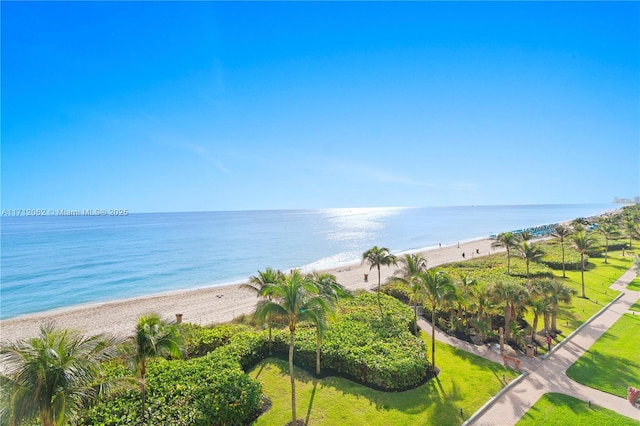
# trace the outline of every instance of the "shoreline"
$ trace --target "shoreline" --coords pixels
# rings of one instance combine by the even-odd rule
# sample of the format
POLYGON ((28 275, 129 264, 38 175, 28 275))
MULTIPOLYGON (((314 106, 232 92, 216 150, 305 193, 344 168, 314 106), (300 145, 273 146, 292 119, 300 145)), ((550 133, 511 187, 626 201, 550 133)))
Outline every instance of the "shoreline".
MULTIPOLYGON (((228 284, 224 285, 185 290, 178 290, 145 296, 57 308, 53 310, 22 315, 0 321, 0 341, 13 341, 34 336, 43 324, 53 322, 60 327, 77 329, 88 334, 106 333, 124 336, 132 335, 139 316, 155 311, 163 318, 174 319, 177 313, 183 314, 183 321, 203 325, 227 322, 242 314, 251 313, 259 300, 253 292, 239 288, 241 284, 228 284)), ((422 253, 426 256, 429 267, 462 260, 462 253, 466 253, 468 259, 500 252, 505 250, 491 248, 492 240, 486 237, 461 241, 460 246, 456 244, 422 249, 400 251, 393 254, 402 255, 406 253, 422 253)), ((319 271, 334 274, 338 282, 351 290, 376 288, 377 284, 376 269, 369 271, 369 265, 362 265, 359 261, 323 269, 301 268, 305 272, 319 271), (364 282, 364 274, 369 274, 369 280, 364 282)), ((395 272, 396 267, 382 267, 381 272, 382 283, 395 272)))

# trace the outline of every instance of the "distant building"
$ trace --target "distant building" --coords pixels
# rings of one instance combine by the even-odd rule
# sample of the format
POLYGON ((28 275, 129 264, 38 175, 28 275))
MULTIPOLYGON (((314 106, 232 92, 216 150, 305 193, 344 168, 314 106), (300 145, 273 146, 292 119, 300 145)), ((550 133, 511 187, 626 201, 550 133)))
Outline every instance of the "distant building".
POLYGON ((637 196, 632 199, 630 198, 623 198, 615 197, 613 201, 613 203, 624 204, 640 204, 640 196, 637 196))

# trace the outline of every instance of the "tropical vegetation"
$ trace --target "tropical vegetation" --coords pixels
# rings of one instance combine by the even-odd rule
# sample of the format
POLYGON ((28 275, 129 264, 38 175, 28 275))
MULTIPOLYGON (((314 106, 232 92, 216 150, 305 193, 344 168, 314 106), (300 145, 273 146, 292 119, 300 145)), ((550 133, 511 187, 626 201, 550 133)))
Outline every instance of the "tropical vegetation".
MULTIPOLYGON (((577 221, 571 230, 554 227, 555 241, 536 241, 526 232, 501 234, 495 242, 508 252, 429 269, 422 255, 393 256, 387 248, 374 247, 364 253, 361 260, 378 270, 378 294, 363 292, 353 297, 329 274, 304 274, 296 269, 287 274, 269 268, 256 274, 246 286, 260 299, 255 314, 247 319, 248 325, 230 324, 208 327, 162 321, 155 313, 140 317, 133 337, 124 343, 100 336, 90 339, 68 330, 47 330, 55 338, 4 345, 0 352, 3 364, 0 416, 1 424, 38 421, 42 424, 115 425, 167 424, 178 425, 232 425, 285 423, 285 409, 293 425, 298 423, 300 410, 306 411, 305 422, 345 423, 356 409, 373 424, 428 423, 437 417, 442 424, 459 424, 503 385, 497 377, 514 377, 511 371, 435 342, 435 327, 475 342, 497 340, 496 330, 503 325, 507 341, 521 348, 547 332, 560 339, 616 296, 607 288, 634 259, 619 252, 628 247, 626 237, 637 238, 637 216, 625 209, 624 215, 577 221), (82 381, 67 380, 67 375, 81 370, 70 360, 71 373, 67 373, 46 357, 59 352, 73 360, 78 355, 61 343, 63 334, 68 341, 104 342, 95 346, 95 360, 80 363, 88 367, 82 381), (50 377, 66 377, 54 386, 21 382, 30 376, 47 383, 47 374, 40 377, 38 367, 52 365, 50 377), (431 323, 430 336, 418 330, 419 305, 431 323), (381 266, 400 265, 383 288, 380 278, 381 266), (475 379, 492 385, 479 393, 466 385, 475 379), (56 390, 55 396, 41 397, 43 387, 56 390), (572 297, 587 288, 592 299, 572 297), (22 351, 35 361, 18 363, 22 351), (53 404, 25 404, 49 399, 53 404), (361 405, 364 400, 376 413, 361 405)), ((634 340, 625 330, 613 329, 607 339, 615 343, 616 355, 594 345, 594 358, 576 364, 577 375, 594 376, 592 366, 604 363, 596 358, 625 355, 619 362, 635 368, 631 348, 618 342, 634 340)), ((618 376, 628 382, 639 375, 635 370, 618 376)), ((612 377, 601 389, 623 387, 612 377)), ((616 376, 610 370, 596 376, 616 376)))
MULTIPOLYGON (((377 289, 378 295, 380 295, 381 287, 381 266, 397 265, 397 259, 395 255, 391 254, 388 248, 375 246, 364 252, 362 256, 362 263, 368 262, 370 265, 370 270, 375 267, 377 269, 378 277, 378 284, 377 289)), ((379 299, 380 312, 381 318, 383 314, 381 303, 379 299)))
POLYGON ((119 342, 116 338, 99 335, 87 337, 74 330, 56 328, 52 323, 41 326, 39 336, 8 344, 0 349, 0 360, 3 367, 0 384, 0 420, 2 424, 15 425, 37 418, 43 426, 63 425, 76 420, 83 409, 90 405, 96 397, 113 383, 104 376, 103 362, 116 357, 119 342))

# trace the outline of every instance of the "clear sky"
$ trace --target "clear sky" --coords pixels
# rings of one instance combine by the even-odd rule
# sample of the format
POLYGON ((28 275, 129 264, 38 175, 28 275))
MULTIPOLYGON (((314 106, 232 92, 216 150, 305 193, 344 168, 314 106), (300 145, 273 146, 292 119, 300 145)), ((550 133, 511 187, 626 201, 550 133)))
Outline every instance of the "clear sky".
POLYGON ((133 212, 354 207, 572 203, 596 203, 640 195, 640 2, 555 3, 311 2, 2 2, 1 6, 2 208, 86 209, 126 208, 133 212))

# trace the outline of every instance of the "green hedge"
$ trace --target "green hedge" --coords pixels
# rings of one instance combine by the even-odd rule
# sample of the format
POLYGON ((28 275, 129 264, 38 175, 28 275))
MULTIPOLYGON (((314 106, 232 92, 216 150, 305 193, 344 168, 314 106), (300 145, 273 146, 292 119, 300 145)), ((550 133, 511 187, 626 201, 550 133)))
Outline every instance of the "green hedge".
MULTIPOLYGON (((351 300, 343 301, 340 314, 329 326, 322 340, 321 351, 321 366, 325 373, 340 375, 373 388, 388 391, 404 390, 417 387, 426 379, 429 368, 424 343, 410 332, 413 326, 413 313, 411 309, 389 296, 381 295, 382 307, 384 315, 381 319, 376 294, 362 294, 351 300)), ((311 326, 300 326, 296 332, 294 360, 296 364, 310 371, 315 371, 316 355, 316 328, 311 326)), ((286 329, 274 334, 274 351, 283 358, 288 357, 289 334, 286 329)))
MULTIPOLYGON (((146 424, 163 425, 245 425, 258 416, 262 398, 261 383, 251 378, 242 370, 262 359, 266 342, 265 333, 248 332, 239 327, 238 332, 226 339, 227 344, 202 357, 185 360, 174 360, 154 359, 149 363, 147 373, 147 388, 146 424)), ((138 388, 124 390, 99 401, 97 405, 88 410, 79 425, 142 425, 141 416, 141 396, 138 388)), ((110 376, 115 378, 132 377, 131 373, 121 365, 111 368, 110 376)), ((199 329, 204 337, 212 334, 206 329, 199 329)), ((233 331, 232 329, 218 330, 223 334, 233 331)), ((192 333, 198 327, 192 327, 192 333)))
POLYGON ((247 326, 228 324, 219 325, 214 327, 204 327, 194 324, 186 323, 180 326, 185 336, 185 358, 191 358, 203 356, 230 342, 231 337, 241 332, 246 332, 252 329, 247 326))
MULTIPOLYGON (((541 246, 544 254, 540 261, 555 270, 562 270, 562 248, 560 243, 551 242, 541 246)), ((572 246, 570 242, 565 242, 564 250, 565 252, 565 270, 581 270, 581 260, 580 255, 572 246)), ((585 254, 585 266, 588 262, 589 256, 585 254)))
POLYGON ((385 294, 395 298, 404 303, 409 304, 411 296, 411 290, 410 286, 406 283, 398 282, 392 282, 384 284, 381 288, 381 292, 385 294))

